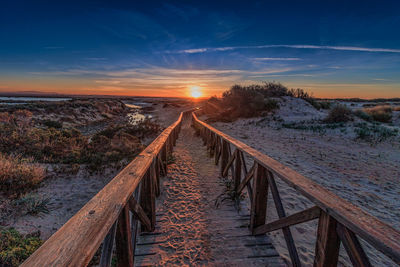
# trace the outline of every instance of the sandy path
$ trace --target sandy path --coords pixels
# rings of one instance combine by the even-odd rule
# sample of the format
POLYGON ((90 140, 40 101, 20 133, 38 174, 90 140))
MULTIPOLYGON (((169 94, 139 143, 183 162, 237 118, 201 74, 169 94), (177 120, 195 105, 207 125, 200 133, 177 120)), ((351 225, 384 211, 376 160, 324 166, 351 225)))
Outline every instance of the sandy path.
POLYGON ((240 212, 236 211, 231 201, 226 199, 217 209, 214 203, 220 194, 224 192, 225 186, 219 177, 217 168, 209 158, 200 138, 195 136, 193 131, 186 122, 182 128, 174 153, 176 160, 169 168, 168 177, 163 178, 162 193, 157 202, 157 217, 156 232, 144 235, 139 238, 136 252, 135 263, 140 266, 145 265, 177 265, 181 266, 194 265, 243 266, 276 266, 285 265, 278 255, 267 236, 255 237, 250 236, 247 228, 249 221, 249 212, 247 208, 243 208, 240 212))

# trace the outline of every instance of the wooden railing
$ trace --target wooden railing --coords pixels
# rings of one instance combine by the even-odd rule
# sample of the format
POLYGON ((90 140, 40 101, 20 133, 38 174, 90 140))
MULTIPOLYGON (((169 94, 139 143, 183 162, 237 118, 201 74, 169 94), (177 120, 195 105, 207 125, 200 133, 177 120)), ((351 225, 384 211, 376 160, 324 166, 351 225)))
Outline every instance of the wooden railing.
POLYGON ((165 130, 140 154, 77 213, 55 233, 34 253, 24 262, 21 266, 86 266, 91 260, 103 242, 100 261, 100 266, 110 266, 112 257, 114 242, 116 246, 117 266, 133 266, 136 238, 138 231, 138 220, 143 231, 153 231, 155 226, 155 199, 160 193, 160 173, 166 176, 167 168, 167 158, 176 142, 183 118, 191 115, 191 110, 180 114, 179 119, 165 130))
POLYGON ((370 215, 354 205, 336 195, 284 165, 203 122, 193 113, 192 118, 192 124, 199 132, 216 164, 220 163, 221 176, 226 177, 230 169, 234 182, 235 190, 239 195, 246 186, 251 204, 250 227, 252 234, 257 235, 264 234, 275 230, 282 229, 293 267, 301 265, 294 241, 289 227, 298 224, 312 220, 319 219, 318 226, 314 262, 314 266, 337 266, 340 244, 342 243, 353 265, 358 266, 371 266, 370 262, 359 241, 359 237, 393 260, 396 264, 400 264, 400 232, 370 215), (274 177, 278 177, 313 202, 316 206, 294 214, 286 215, 274 177), (266 216, 268 192, 268 188, 270 188, 279 219, 266 224, 266 216), (244 154, 254 160, 253 166, 247 171, 244 154))

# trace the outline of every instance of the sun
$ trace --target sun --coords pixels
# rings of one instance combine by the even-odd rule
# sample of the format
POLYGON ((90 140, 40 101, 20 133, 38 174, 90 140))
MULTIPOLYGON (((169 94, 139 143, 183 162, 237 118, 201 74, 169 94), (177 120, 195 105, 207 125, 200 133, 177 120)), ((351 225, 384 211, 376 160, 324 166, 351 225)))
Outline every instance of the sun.
POLYGON ((198 86, 192 86, 190 89, 190 95, 194 98, 198 98, 202 96, 201 88, 198 86))

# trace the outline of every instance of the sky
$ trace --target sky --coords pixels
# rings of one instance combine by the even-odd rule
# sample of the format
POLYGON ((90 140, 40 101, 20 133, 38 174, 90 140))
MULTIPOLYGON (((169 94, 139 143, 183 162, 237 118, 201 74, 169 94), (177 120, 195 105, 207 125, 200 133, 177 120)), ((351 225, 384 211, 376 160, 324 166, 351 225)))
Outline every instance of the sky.
POLYGON ((83 1, 3 0, 0 6, 0 92, 35 91, 69 94, 86 94, 152 96, 189 96, 194 87, 205 96, 219 95, 235 84, 245 85, 267 81, 278 81, 291 88, 303 88, 317 97, 332 98, 338 97, 383 98, 400 96, 400 1, 394 1, 224 1, 99 1, 89 0, 83 1))

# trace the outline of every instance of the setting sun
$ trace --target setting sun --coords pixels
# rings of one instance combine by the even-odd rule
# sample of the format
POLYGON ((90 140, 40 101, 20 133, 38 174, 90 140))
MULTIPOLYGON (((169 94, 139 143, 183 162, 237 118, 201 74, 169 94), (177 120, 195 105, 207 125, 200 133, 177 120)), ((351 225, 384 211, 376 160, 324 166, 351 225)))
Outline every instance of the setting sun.
POLYGON ((198 86, 192 86, 190 89, 190 95, 194 98, 198 98, 202 96, 201 88, 198 86))

